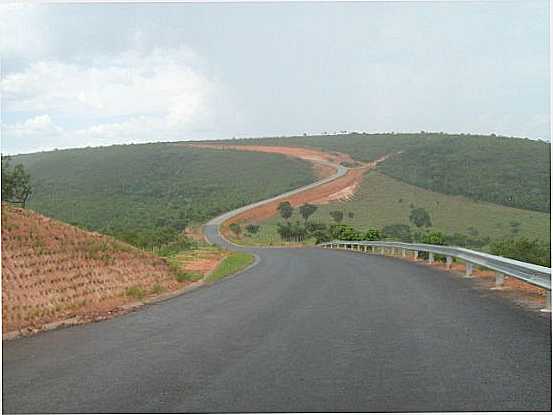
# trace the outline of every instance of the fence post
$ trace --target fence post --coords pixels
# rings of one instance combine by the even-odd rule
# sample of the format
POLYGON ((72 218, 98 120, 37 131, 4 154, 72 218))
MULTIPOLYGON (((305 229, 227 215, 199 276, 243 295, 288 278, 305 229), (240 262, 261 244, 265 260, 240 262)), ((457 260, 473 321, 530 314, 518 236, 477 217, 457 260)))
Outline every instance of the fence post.
POLYGON ((468 262, 465 262, 465 272, 464 277, 467 278, 472 278, 473 266, 473 264, 468 262))
POLYGON ((434 254, 431 252, 429 252, 428 260, 428 264, 432 264, 434 261, 434 254))
POLYGON ((446 268, 449 270, 451 267, 453 258, 451 256, 447 256, 446 259, 446 268))
POLYGON ((416 261, 418 260, 418 256, 419 252, 415 250, 414 253, 414 260, 416 261))

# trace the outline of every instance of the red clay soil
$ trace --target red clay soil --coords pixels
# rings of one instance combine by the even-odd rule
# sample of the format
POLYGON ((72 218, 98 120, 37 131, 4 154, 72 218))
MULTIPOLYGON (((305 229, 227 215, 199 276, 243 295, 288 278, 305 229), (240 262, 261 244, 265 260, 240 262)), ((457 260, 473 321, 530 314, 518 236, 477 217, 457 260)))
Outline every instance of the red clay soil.
POLYGON ((110 313, 125 304, 135 303, 138 299, 126 296, 127 288, 140 287, 144 292, 145 297, 154 296, 153 288, 169 291, 181 289, 186 283, 177 282, 173 273, 165 261, 160 258, 109 237, 85 231, 40 215, 28 210, 15 208, 2 204, 2 325, 4 333, 24 329, 30 330, 39 329, 45 324, 76 317, 83 321, 103 313, 110 313))
POLYGON ((197 144, 177 144, 180 145, 194 147, 198 148, 227 149, 277 154, 280 154, 313 162, 322 161, 329 161, 338 164, 343 162, 352 163, 356 162, 347 154, 335 152, 325 152, 320 150, 314 149, 296 147, 278 146, 250 145, 216 144, 199 143, 197 144))

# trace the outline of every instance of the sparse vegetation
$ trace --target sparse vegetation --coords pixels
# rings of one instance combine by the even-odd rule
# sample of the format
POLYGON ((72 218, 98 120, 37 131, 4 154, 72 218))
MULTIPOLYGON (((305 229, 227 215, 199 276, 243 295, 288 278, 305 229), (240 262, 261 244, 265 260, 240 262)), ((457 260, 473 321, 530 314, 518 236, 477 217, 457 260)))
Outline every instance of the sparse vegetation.
POLYGON ((143 300, 145 293, 143 288, 138 286, 134 286, 127 288, 126 293, 125 291, 126 296, 140 301, 143 300))

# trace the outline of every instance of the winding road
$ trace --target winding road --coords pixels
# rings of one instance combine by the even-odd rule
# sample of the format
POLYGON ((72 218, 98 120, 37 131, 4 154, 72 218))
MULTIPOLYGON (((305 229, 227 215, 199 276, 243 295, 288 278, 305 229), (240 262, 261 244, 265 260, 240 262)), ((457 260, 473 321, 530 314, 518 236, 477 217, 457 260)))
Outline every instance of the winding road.
POLYGON ((257 254, 257 265, 238 275, 115 319, 43 333, 3 343, 3 408, 5 412, 256 412, 551 411, 551 316, 528 311, 501 297, 476 288, 473 281, 449 273, 394 258, 312 248, 298 249, 237 247, 222 239, 216 228, 232 214, 226 214, 205 226, 207 239, 230 249, 245 250, 257 254))

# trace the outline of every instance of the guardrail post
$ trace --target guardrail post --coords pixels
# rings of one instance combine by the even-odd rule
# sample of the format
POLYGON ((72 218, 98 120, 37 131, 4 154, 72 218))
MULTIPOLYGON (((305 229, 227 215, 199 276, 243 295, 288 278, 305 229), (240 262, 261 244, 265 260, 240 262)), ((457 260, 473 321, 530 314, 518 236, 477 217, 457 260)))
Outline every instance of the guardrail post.
POLYGON ((371 253, 374 254, 375 252, 375 247, 373 246, 371 246, 371 253))
POLYGON ((505 276, 504 274, 500 272, 496 272, 495 277, 495 287, 498 288, 504 286, 505 276))
POLYGON ((380 247, 380 253, 381 255, 385 255, 385 251, 384 247, 380 247))
POLYGON ((402 257, 405 257, 406 255, 406 249, 402 249, 402 257))
POLYGON ((544 308, 540 311, 545 312, 551 312, 551 291, 546 289, 545 296, 545 308, 544 308))
POLYGON ((414 251, 414 260, 417 261, 418 259, 419 252, 418 251, 414 251))
POLYGON ((434 254, 431 252, 429 252, 428 260, 428 264, 432 264, 434 261, 434 254))
POLYGON ((466 262, 465 265, 465 272, 464 277, 467 278, 472 278, 473 276, 472 277, 473 268, 473 264, 468 262, 466 262))
POLYGON ((451 256, 447 256, 446 259, 446 268, 449 270, 451 267, 453 259, 451 256))

